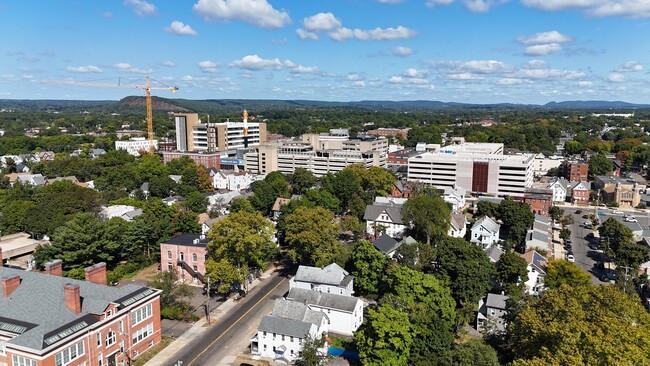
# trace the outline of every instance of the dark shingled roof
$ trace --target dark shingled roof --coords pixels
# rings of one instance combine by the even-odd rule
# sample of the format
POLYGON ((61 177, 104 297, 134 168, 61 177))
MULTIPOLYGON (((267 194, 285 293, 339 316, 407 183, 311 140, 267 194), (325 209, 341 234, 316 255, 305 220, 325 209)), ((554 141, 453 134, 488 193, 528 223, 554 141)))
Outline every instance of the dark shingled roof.
POLYGON ((205 236, 201 239, 202 234, 181 234, 181 235, 171 238, 163 243, 168 244, 188 246, 206 247, 208 240, 205 236), (199 243, 195 243, 195 239, 199 239, 199 243))
POLYGON ((305 289, 296 288, 292 288, 287 295, 287 299, 302 303, 309 305, 314 305, 321 308, 332 309, 352 313, 355 309, 360 299, 352 296, 347 296, 335 294, 324 293, 317 291, 313 291, 305 289))
POLYGON ((382 234, 381 236, 372 242, 376 249, 386 254, 387 254, 395 250, 399 247, 399 242, 395 239, 386 234, 382 234))

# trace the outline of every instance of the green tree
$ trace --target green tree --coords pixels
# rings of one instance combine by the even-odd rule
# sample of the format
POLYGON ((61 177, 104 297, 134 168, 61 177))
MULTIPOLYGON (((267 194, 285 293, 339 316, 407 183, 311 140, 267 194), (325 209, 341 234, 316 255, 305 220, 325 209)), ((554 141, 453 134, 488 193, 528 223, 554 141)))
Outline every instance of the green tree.
POLYGON ((35 202, 24 200, 17 200, 9 203, 2 210, 2 214, 0 217, 0 229, 3 235, 19 232, 26 231, 27 213, 35 207, 35 202))
POLYGON ((576 154, 581 154, 584 150, 582 143, 579 142, 574 140, 569 141, 565 142, 564 147, 564 153, 566 156, 570 156, 576 154))
POLYGON ((186 200, 182 204, 183 206, 196 213, 202 213, 206 212, 209 202, 208 198, 203 195, 197 191, 192 191, 185 196, 186 200))
POLYGON ((502 221, 501 231, 505 234, 505 237, 515 244, 521 243, 524 239, 528 229, 531 228, 534 222, 534 215, 529 207, 526 203, 517 201, 507 198, 502 201, 499 205, 499 213, 497 218, 502 221))
POLYGON ((198 165, 196 169, 197 169, 197 187, 200 192, 213 192, 214 190, 213 180, 212 179, 203 165, 198 165))
POLYGON ((547 288, 558 288, 563 285, 567 285, 572 287, 579 286, 586 286, 590 285, 590 280, 591 276, 573 263, 563 260, 549 260, 546 265, 546 276, 544 282, 547 288))
POLYGON ((164 198, 171 196, 173 191, 174 192, 178 191, 178 184, 172 179, 168 175, 154 176, 150 178, 149 183, 149 190, 151 195, 155 197, 164 198))
POLYGON ((312 202, 316 205, 327 209, 333 212, 337 212, 340 204, 340 202, 337 197, 333 195, 329 192, 325 190, 320 190, 312 189, 307 191, 304 198, 312 202))
POLYGON ((364 294, 376 294, 380 291, 380 286, 384 271, 388 260, 386 256, 375 248, 371 243, 365 240, 360 240, 353 246, 350 259, 352 269, 351 272, 355 277, 355 291, 364 294))
POLYGON ((402 215, 405 223, 411 223, 413 226, 413 233, 415 237, 421 240, 425 239, 427 244, 430 244, 432 239, 438 240, 447 234, 448 230, 451 210, 448 204, 440 196, 419 195, 414 198, 407 201, 402 208, 402 215))
POLYGON ((589 174, 592 176, 608 175, 613 169, 613 165, 612 161, 606 158, 604 154, 600 153, 595 155, 590 158, 588 162, 589 166, 589 174))
POLYGON ((316 181, 316 178, 311 171, 303 168, 296 168, 289 178, 291 186, 292 193, 300 195, 304 194, 313 187, 316 181))
POLYGON ((288 248, 288 254, 293 263, 300 264, 317 266, 321 267, 329 264, 333 262, 338 258, 342 251, 341 244, 336 240, 337 230, 332 212, 321 207, 317 207, 311 208, 302 206, 297 208, 292 214, 286 216, 285 220, 285 239, 284 241, 288 248))
POLYGON ((489 201, 479 201, 477 205, 477 211, 476 216, 478 217, 487 216, 493 218, 497 217, 497 216, 499 212, 499 205, 489 201))
POLYGON ((254 182, 251 187, 254 193, 254 196, 250 198, 251 203, 255 209, 265 214, 269 213, 273 205, 278 197, 289 197, 288 187, 288 183, 285 176, 276 171, 267 175, 264 180, 254 182))
POLYGON ((322 351, 326 340, 324 336, 321 336, 317 338, 313 337, 308 333, 303 342, 298 359, 296 359, 295 364, 297 366, 316 366, 321 365, 323 361, 327 359, 327 353, 322 351))
POLYGON ((178 280, 178 274, 174 268, 172 271, 162 272, 157 273, 150 282, 148 282, 146 286, 162 290, 160 298, 160 303, 161 309, 173 307, 191 298, 193 293, 188 285, 184 283, 180 283, 178 280))
POLYGON ((463 343, 455 345, 452 351, 448 352, 445 356, 439 363, 440 366, 499 366, 500 364, 495 349, 478 339, 473 339, 463 343))
POLYGON ((348 207, 348 204, 352 198, 353 194, 358 193, 362 191, 361 182, 361 178, 352 170, 346 168, 337 173, 334 178, 331 193, 336 196, 344 207, 348 207))
POLYGON ((527 277, 527 261, 515 252, 508 252, 501 255, 501 256, 496 264, 496 279, 505 290, 512 289, 513 286, 520 286, 527 277))
POLYGON ((169 173, 167 168, 164 164, 161 156, 153 154, 146 154, 137 159, 133 170, 136 176, 140 182, 151 182, 152 178, 157 177, 167 177, 169 173))
POLYGON ((560 234, 559 235, 562 240, 565 240, 570 239, 571 235, 571 231, 567 228, 565 227, 560 230, 560 234))
POLYGON ((549 209, 549 214, 552 220, 557 221, 555 222, 560 221, 560 220, 564 214, 564 210, 560 209, 558 206, 554 206, 549 209))
POLYGON ((216 260, 209 258, 206 262, 206 277, 210 278, 211 282, 217 284, 217 291, 221 294, 226 295, 230 293, 233 287, 233 285, 242 283, 245 275, 242 270, 242 267, 238 268, 226 258, 223 258, 216 260))
POLYGON ((489 258, 483 250, 461 238, 446 237, 437 243, 437 254, 436 258, 438 263, 435 273, 441 279, 449 283, 452 295, 459 305, 467 303, 471 303, 473 308, 480 298, 484 297, 491 287, 491 277, 495 274, 495 269, 489 258))
POLYGON ((388 305, 381 305, 376 309, 369 309, 364 321, 364 325, 355 333, 355 339, 359 352, 360 359, 362 364, 373 365, 408 365, 410 353, 410 348, 413 341, 412 328, 407 314, 388 305))
POLYGON ((250 212, 251 213, 256 211, 249 200, 241 197, 240 198, 236 198, 231 202, 230 209, 230 213, 234 213, 242 211, 250 212))
POLYGON ((183 156, 180 158, 171 160, 167 164, 169 174, 176 175, 182 175, 184 171, 185 171, 187 167, 196 167, 196 163, 192 159, 187 156, 183 156))
POLYGON ((650 316, 639 303, 637 298, 632 297, 612 286, 582 286, 572 287, 562 284, 559 288, 548 289, 538 301, 529 303, 511 324, 510 328, 515 359, 513 365, 627 365, 650 363, 650 355, 647 350, 650 346, 650 338, 645 336, 646 330, 650 323, 650 316))

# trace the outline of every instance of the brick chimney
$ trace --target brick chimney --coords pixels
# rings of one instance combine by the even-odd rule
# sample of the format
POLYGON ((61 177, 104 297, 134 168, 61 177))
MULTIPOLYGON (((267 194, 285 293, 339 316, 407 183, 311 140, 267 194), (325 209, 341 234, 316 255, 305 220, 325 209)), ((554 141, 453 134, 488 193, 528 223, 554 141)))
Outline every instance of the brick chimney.
POLYGON ((80 289, 78 285, 69 284, 69 283, 64 285, 64 289, 65 303, 68 308, 75 314, 79 314, 81 311, 81 306, 80 289))
POLYGON ((101 262, 94 265, 85 268, 85 280, 96 284, 107 285, 106 262, 101 262))
POLYGON ((2 285, 2 289, 3 297, 8 297, 19 287, 21 280, 19 275, 17 274, 13 274, 15 275, 7 275, 2 277, 1 279, 2 285))
POLYGON ((44 264, 45 270, 46 273, 52 275, 61 277, 62 275, 62 260, 58 259, 51 261, 44 264))

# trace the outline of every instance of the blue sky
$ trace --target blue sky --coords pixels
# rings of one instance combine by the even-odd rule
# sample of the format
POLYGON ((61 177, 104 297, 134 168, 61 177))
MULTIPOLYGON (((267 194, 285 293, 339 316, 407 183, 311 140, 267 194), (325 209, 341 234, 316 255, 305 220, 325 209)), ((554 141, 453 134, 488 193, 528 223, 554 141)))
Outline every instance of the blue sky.
MULTIPOLYGON (((173 97, 191 99, 301 99, 339 101, 374 100, 433 100, 475 103, 542 103, 566 100, 618 100, 650 104, 650 0, 164 0, 54 0, 40 1, 10 0, 0 3, 0 31, 3 35, 0 51, 0 99, 116 99, 140 93, 136 90, 43 84, 46 79, 143 83, 145 74, 163 85, 180 87, 173 97)), ((156 91, 154 95, 172 97, 168 91, 156 91)))

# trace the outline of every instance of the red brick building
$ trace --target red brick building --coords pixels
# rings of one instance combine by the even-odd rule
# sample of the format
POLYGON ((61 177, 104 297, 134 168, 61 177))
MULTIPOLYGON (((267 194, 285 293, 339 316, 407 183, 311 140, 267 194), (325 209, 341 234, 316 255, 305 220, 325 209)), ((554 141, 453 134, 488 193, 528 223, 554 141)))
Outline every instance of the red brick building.
POLYGON ((549 211, 553 204, 553 191, 546 189, 531 188, 527 188, 524 193, 524 202, 530 206, 532 212, 538 215, 549 216, 549 211))
POLYGON ((565 178, 571 182, 584 181, 588 180, 589 165, 585 162, 569 161, 564 161, 561 166, 562 170, 562 174, 565 178))
POLYGON ((46 264, 46 273, 31 272, 0 266, 0 280, 2 284, 2 295, 0 299, 0 365, 31 366, 102 366, 127 364, 161 340, 160 317, 160 290, 130 284, 119 288, 106 286, 106 266, 103 262, 85 269, 86 281, 62 277, 61 260, 46 264))
POLYGON ((208 240, 205 235, 195 234, 183 234, 170 239, 160 245, 161 255, 161 270, 164 272, 169 272, 176 268, 180 280, 184 282, 188 281, 196 283, 201 283, 206 272, 205 265, 207 254, 207 246, 208 240))
POLYGON ((220 154, 217 152, 191 152, 169 151, 162 151, 163 162, 166 164, 172 160, 182 158, 180 157, 186 156, 193 160, 197 165, 200 164, 207 168, 213 168, 220 171, 220 154))

